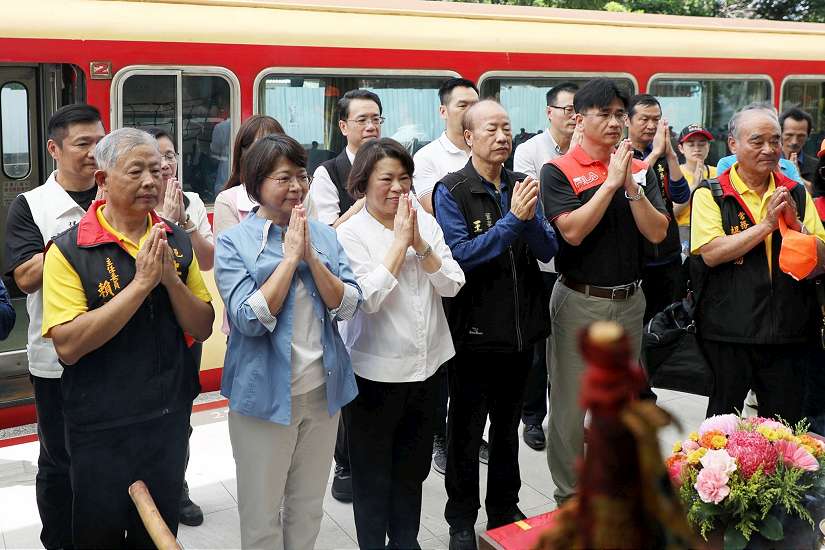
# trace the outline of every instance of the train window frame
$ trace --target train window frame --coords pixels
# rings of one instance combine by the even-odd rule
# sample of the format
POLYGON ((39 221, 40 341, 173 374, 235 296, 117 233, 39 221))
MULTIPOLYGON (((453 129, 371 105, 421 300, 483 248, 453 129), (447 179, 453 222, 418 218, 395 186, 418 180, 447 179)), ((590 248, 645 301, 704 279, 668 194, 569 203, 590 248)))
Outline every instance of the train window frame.
MULTIPOLYGON (((112 80, 112 84, 110 88, 110 104, 111 108, 110 125, 111 130, 123 128, 123 112, 121 101, 125 82, 132 76, 176 76, 176 128, 183 128, 183 91, 182 76, 188 76, 222 77, 229 85, 230 93, 230 107, 231 129, 230 144, 233 144, 241 122, 241 86, 238 78, 233 71, 225 67, 219 66, 184 65, 129 65, 118 70, 112 80)), ((183 151, 183 131, 176 131, 176 151, 183 151)), ((232 162, 232 147, 230 147, 230 167, 232 162)), ((178 175, 183 184, 182 174, 178 175)))
MULTIPOLYGON (((793 80, 798 81, 803 81, 820 82, 825 84, 825 74, 792 74, 784 76, 779 86, 778 111, 781 115, 784 109, 783 107, 785 98, 785 87, 788 82, 793 80)), ((824 121, 820 129, 820 133, 825 133, 825 123, 824 121)), ((815 132, 816 128, 811 128, 811 135, 815 132)), ((819 147, 816 145, 811 147, 814 148, 819 147)), ((813 117, 816 123, 816 116, 813 117)), ((815 113, 809 113, 813 116, 815 113)))
POLYGON ((675 79, 709 80, 754 81, 764 81, 769 83, 770 95, 769 102, 776 107, 776 90, 775 83, 773 79, 770 75, 762 73, 748 73, 728 74, 706 73, 655 73, 649 78, 645 89, 648 94, 655 80, 662 78, 675 79))
POLYGON ((477 87, 481 90, 486 79, 495 78, 533 79, 537 80, 545 78, 596 78, 601 77, 611 79, 625 78, 631 81, 634 89, 634 93, 639 93, 639 83, 637 78, 634 74, 626 72, 607 72, 571 71, 521 71, 499 70, 493 70, 482 73, 477 80, 477 87))
POLYGON ((32 132, 29 104, 29 95, 30 91, 24 83, 12 80, 4 83, 0 90, 0 94, 6 86, 13 84, 18 84, 22 88, 26 95, 25 99, 26 109, 26 118, 27 122, 26 127, 25 144, 27 148, 27 167, 26 172, 18 176, 10 175, 6 168, 5 155, 5 141, 2 136, 2 129, 4 125, 4 119, 0 110, 0 165, 4 175, 11 180, 24 180, 32 173, 33 165, 31 142, 32 140, 31 130, 32 132))

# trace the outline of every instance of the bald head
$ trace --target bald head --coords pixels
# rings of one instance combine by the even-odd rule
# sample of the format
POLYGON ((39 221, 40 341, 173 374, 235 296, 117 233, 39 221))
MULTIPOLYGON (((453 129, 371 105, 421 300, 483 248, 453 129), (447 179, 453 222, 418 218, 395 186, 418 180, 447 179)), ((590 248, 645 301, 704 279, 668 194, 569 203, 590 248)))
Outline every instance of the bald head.
POLYGON ((781 131, 776 113, 773 109, 757 108, 743 110, 736 113, 729 124, 729 133, 728 144, 732 152, 736 154, 739 167, 739 174, 746 180, 750 177, 755 181, 745 182, 755 185, 760 185, 770 172, 777 169, 777 164, 781 155, 781 131))
POLYGON ((512 137, 509 117, 503 107, 497 102, 493 100, 483 100, 471 106, 465 113, 462 120, 465 141, 469 145, 474 162, 478 161, 499 167, 509 156, 512 149, 512 137))
POLYGON ((462 118, 462 129, 465 131, 472 131, 478 124, 479 120, 492 115, 498 115, 502 114, 507 118, 507 114, 501 104, 494 100, 490 99, 485 99, 470 106, 465 112, 462 118))

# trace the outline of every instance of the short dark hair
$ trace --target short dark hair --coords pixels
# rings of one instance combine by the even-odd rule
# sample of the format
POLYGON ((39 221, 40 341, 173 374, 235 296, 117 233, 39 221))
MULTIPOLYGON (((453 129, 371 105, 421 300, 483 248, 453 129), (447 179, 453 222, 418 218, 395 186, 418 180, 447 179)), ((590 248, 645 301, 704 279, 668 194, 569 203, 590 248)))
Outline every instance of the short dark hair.
POLYGON ((347 190, 352 197, 358 199, 366 194, 369 179, 377 163, 384 158, 394 158, 400 162, 411 178, 414 172, 414 161, 406 148, 396 141, 390 138, 381 138, 368 141, 362 144, 355 156, 347 184, 347 190))
POLYGON ((628 103, 628 98, 614 82, 606 78, 597 78, 589 81, 580 88, 575 95, 574 100, 574 108, 577 113, 582 113, 587 109, 594 107, 600 109, 607 108, 614 99, 619 99, 622 103, 625 109, 627 109, 628 103))
POLYGON ((242 181, 241 176, 241 161, 247 152, 250 146, 260 137, 271 134, 285 134, 284 130, 280 123, 272 117, 265 115, 256 114, 251 116, 245 121, 241 125, 236 136, 233 147, 232 160, 232 170, 228 179, 223 188, 225 190, 240 185, 242 181))
POLYGON ((475 83, 470 80, 463 78, 451 78, 443 83, 438 90, 439 99, 441 105, 447 105, 450 101, 453 90, 458 87, 463 87, 473 89, 476 93, 480 95, 480 93, 475 83))
POLYGON ((635 113, 636 107, 639 106, 643 107, 648 106, 650 107, 655 106, 661 110, 661 105, 657 98, 650 94, 636 94, 629 99, 628 108, 628 114, 631 118, 635 113))
POLYGON ((382 114, 382 105, 380 99, 376 93, 363 89, 356 89, 346 92, 338 101, 338 120, 347 120, 349 116, 349 109, 351 101, 356 99, 374 101, 378 106, 379 110, 379 114, 382 114))
POLYGON ((54 141, 62 148, 62 142, 65 138, 68 132, 69 127, 75 124, 102 122, 101 116, 99 110, 94 106, 87 104, 71 104, 60 108, 52 115, 48 122, 47 127, 48 138, 54 141))
POLYGON ((175 141, 171 134, 165 130, 157 127, 154 127, 144 130, 151 135, 157 140, 163 138, 167 138, 173 145, 173 149, 175 146, 175 141))
POLYGON ((548 106, 554 105, 557 99, 559 93, 564 92, 568 92, 574 94, 579 90, 579 86, 572 82, 564 82, 559 84, 558 84, 549 89, 546 95, 546 102, 548 106))
POLYGON ((241 176, 248 194, 251 198, 260 203, 260 188, 266 178, 274 170, 281 159, 285 158, 297 166, 306 169, 307 165, 307 155, 304 147, 291 137, 284 134, 269 134, 256 141, 246 153, 241 164, 241 176))
POLYGON ((813 129, 813 119, 811 115, 805 111, 796 107, 792 107, 784 111, 779 117, 780 128, 784 129, 784 121, 789 118, 793 120, 807 122, 807 134, 810 135, 813 129))

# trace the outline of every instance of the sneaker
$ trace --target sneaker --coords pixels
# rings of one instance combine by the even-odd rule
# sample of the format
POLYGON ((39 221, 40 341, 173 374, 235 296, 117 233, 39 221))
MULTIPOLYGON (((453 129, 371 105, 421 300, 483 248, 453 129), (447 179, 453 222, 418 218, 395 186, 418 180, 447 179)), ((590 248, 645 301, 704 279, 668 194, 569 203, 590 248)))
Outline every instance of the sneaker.
POLYGON ((523 432, 523 439, 528 446, 533 450, 540 451, 545 448, 546 442, 545 434, 541 425, 525 425, 523 432))
POLYGON ((489 461, 489 446, 486 440, 482 439, 481 444, 479 450, 479 462, 486 465, 489 461))
POLYGON ((181 524, 194 527, 202 524, 204 520, 204 516, 201 507, 195 504, 188 496, 180 501, 179 520, 181 524))
POLYGON ((449 550, 478 550, 477 541, 474 530, 469 528, 456 531, 450 534, 449 550))
POLYGON ((347 503, 351 503, 353 499, 353 494, 351 473, 340 466, 336 465, 335 470, 334 477, 331 489, 331 493, 333 497, 340 502, 347 503))
POLYGON ((522 520, 526 519, 526 516, 516 507, 515 510, 511 513, 499 515, 493 515, 488 517, 488 521, 486 527, 487 531, 522 520))
POLYGON ((447 450, 445 437, 440 435, 434 435, 433 445, 432 466, 434 471, 441 475, 445 475, 447 463, 447 450))

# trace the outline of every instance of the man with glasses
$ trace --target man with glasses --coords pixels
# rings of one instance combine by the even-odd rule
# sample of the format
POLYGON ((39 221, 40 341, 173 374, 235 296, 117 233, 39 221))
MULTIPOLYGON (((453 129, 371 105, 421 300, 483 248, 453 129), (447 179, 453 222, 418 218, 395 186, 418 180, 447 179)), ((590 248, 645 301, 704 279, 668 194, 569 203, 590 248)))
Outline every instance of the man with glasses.
POLYGON ((95 146, 105 134, 98 109, 90 105, 76 104, 62 107, 49 119, 47 150, 56 163, 56 168, 43 185, 16 197, 8 209, 5 249, 6 276, 12 276, 18 287, 27 294, 27 308, 29 319, 27 354, 36 407, 40 450, 36 480, 36 498, 42 525, 40 538, 45 548, 72 548, 72 492, 69 473, 70 461, 66 448, 61 378, 63 371, 51 341, 43 338, 41 332, 43 305, 42 287, 45 244, 80 220, 98 192, 94 177, 97 167, 94 155, 95 146))
POLYGON ((635 358, 640 353, 645 299, 639 285, 643 267, 643 242, 662 242, 667 232, 668 218, 656 177, 644 162, 634 159, 630 142, 621 138, 627 118, 628 99, 611 80, 600 78, 586 83, 574 96, 576 119, 582 133, 581 146, 543 166, 541 174, 542 200, 546 214, 560 235, 556 266, 560 276, 553 289, 550 306, 552 322, 550 353, 551 402, 549 428, 548 461, 556 489, 554 495, 559 506, 574 494, 576 485, 575 462, 583 450, 583 427, 585 412, 579 406, 580 379, 585 368, 578 347, 578 336, 583 327, 597 320, 612 320, 621 324, 630 338, 635 358))
POLYGON ((382 107, 380 99, 375 93, 364 89, 355 89, 345 93, 338 101, 339 128, 347 143, 343 151, 334 158, 324 162, 315 171, 308 196, 315 208, 318 220, 327 224, 332 225, 355 205, 354 213, 361 209, 363 201, 357 203, 347 192, 347 182, 354 157, 363 142, 381 137, 381 126, 385 119, 382 115, 382 107))
POLYGON ((655 176, 669 216, 668 232, 665 240, 658 244, 645 243, 646 264, 642 279, 646 301, 645 322, 668 305, 684 295, 681 272, 681 242, 673 204, 684 204, 690 200, 690 188, 682 172, 672 141, 668 121, 663 117, 660 102, 651 94, 638 94, 629 99, 628 136, 632 144, 634 157, 646 162, 655 176))
MULTIPOLYGON (((317 168, 312 179, 307 199, 312 204, 319 221, 336 226, 363 208, 364 200, 355 201, 347 191, 347 182, 354 158, 361 145, 367 141, 381 137, 381 126, 385 119, 382 115, 382 107, 380 99, 375 93, 362 89, 347 91, 338 101, 339 129, 346 139, 347 144, 343 151, 334 158, 326 161, 317 168)), ((352 502, 352 481, 345 428, 342 420, 339 424, 334 458, 335 462, 334 478, 331 489, 332 497, 341 502, 352 502)))
MULTIPOLYGON (((571 147, 576 128, 575 112, 573 104, 575 93, 579 88, 574 82, 564 82, 553 87, 546 94, 547 105, 546 110, 549 125, 547 129, 518 146, 514 156, 514 170, 538 179, 542 167, 548 162, 566 153, 571 147)), ((522 437, 527 445, 537 451, 544 449, 546 440, 542 425, 547 413, 547 405, 546 396, 549 392, 547 362, 547 341, 539 342, 535 345, 533 363, 526 388, 522 416, 524 427, 522 437)), ((549 295, 552 290, 557 276, 553 262, 545 263, 539 262, 542 278, 549 295)))

